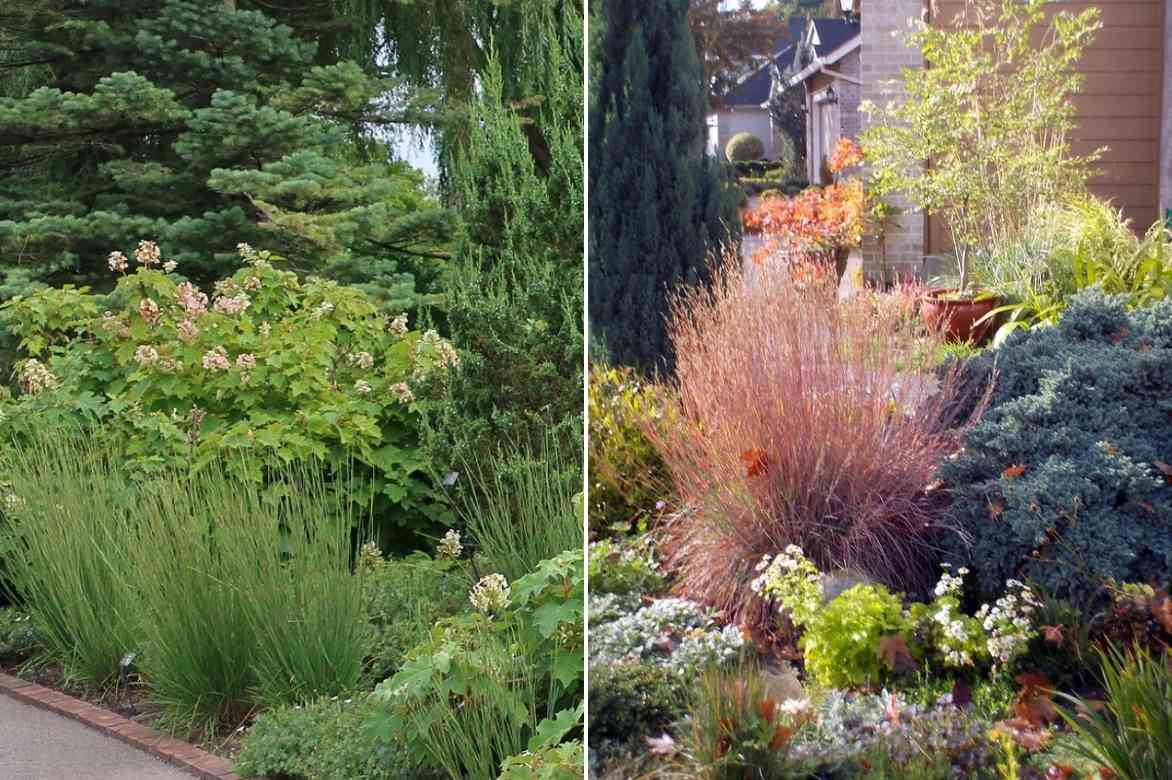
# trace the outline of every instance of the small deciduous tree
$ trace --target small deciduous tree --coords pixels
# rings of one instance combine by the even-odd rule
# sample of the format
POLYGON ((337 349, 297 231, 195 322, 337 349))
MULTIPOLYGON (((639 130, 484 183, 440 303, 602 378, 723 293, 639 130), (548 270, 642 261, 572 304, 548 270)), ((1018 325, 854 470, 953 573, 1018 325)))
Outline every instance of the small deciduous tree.
POLYGON ((968 287, 969 258, 979 245, 1010 239, 1019 232, 1037 206, 1083 190, 1097 155, 1074 155, 1067 136, 1075 124, 1075 108, 1069 98, 1080 90, 1082 79, 1075 67, 1100 25, 1098 9, 1090 8, 1076 15, 1067 11, 1049 14, 1044 0, 969 0, 950 26, 933 26, 917 21, 905 42, 918 50, 929 67, 904 70, 905 95, 880 108, 868 102, 861 107, 875 122, 861 137, 871 169, 873 194, 902 193, 915 207, 939 214, 948 226, 959 264, 961 291, 968 287), (1040 42, 1034 31, 1043 30, 1040 42))

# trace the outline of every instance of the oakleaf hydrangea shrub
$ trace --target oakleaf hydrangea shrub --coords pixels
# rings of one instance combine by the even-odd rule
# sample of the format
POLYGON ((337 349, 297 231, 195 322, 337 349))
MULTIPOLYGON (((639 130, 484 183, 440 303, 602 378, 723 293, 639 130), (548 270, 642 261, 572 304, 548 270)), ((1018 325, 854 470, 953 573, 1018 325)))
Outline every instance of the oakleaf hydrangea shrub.
POLYGON ((969 370, 992 375, 995 360, 995 387, 987 414, 968 434, 963 452, 943 465, 940 476, 955 498, 951 518, 961 532, 950 540, 951 559, 969 564, 981 595, 990 596, 1010 577, 1029 580, 1054 597, 1087 598, 1109 577, 1119 581, 1167 581, 1172 574, 1172 449, 1172 301, 1128 313, 1122 300, 1091 289, 1075 297, 1057 326, 1015 333, 992 356, 979 358, 969 370))
POLYGON ((240 268, 207 293, 182 278, 183 268, 164 256, 153 242, 142 241, 133 259, 113 251, 107 261, 117 286, 107 297, 81 288, 46 289, 8 301, 0 313, 8 329, 20 339, 23 358, 17 365, 18 398, 2 404, 2 436, 20 436, 28 427, 84 423, 99 430, 106 445, 142 473, 210 462, 228 453, 253 456, 228 459, 248 466, 246 478, 262 480, 264 464, 322 461, 341 479, 353 478, 346 490, 360 506, 370 504, 383 530, 429 531, 451 518, 447 500, 430 475, 438 471, 422 445, 423 418, 447 386, 460 360, 453 347, 435 332, 410 331, 406 315, 387 316, 360 290, 278 268, 280 257, 240 244, 240 268))

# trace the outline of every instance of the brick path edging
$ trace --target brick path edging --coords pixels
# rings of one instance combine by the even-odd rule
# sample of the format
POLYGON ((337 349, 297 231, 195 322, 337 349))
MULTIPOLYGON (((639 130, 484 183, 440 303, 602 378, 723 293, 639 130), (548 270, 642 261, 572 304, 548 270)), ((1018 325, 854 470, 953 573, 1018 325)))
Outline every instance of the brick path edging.
POLYGON ((54 690, 0 672, 0 692, 23 702, 74 720, 167 762, 204 780, 242 780, 233 772, 231 762, 185 742, 164 735, 142 724, 130 720, 114 712, 54 690))

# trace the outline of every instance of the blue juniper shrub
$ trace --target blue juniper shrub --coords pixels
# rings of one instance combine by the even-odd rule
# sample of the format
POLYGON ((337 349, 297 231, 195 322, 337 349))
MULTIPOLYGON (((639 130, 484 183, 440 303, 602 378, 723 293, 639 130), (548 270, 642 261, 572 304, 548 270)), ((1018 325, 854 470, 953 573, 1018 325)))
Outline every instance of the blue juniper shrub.
POLYGON ((964 451, 942 468, 942 478, 954 498, 951 518, 960 532, 950 542, 951 558, 971 565, 982 596, 996 595, 1009 577, 1028 578, 1054 597, 1088 598, 1110 577, 1118 581, 1167 581, 1172 574, 1172 476, 1166 463, 1172 460, 1172 301, 1128 313, 1123 300, 1092 289, 1075 296, 1058 326, 1015 333, 1000 349, 973 360, 973 373, 997 376, 989 408, 982 421, 968 433, 964 451))

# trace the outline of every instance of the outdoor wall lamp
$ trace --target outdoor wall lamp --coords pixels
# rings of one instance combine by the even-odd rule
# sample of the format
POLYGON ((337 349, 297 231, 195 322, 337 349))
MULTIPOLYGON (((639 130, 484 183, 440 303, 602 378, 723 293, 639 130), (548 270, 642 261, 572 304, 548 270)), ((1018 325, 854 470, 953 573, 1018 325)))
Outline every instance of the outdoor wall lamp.
POLYGON ((840 0, 842 14, 845 20, 851 23, 857 22, 859 18, 859 14, 857 6, 859 0, 840 0))

